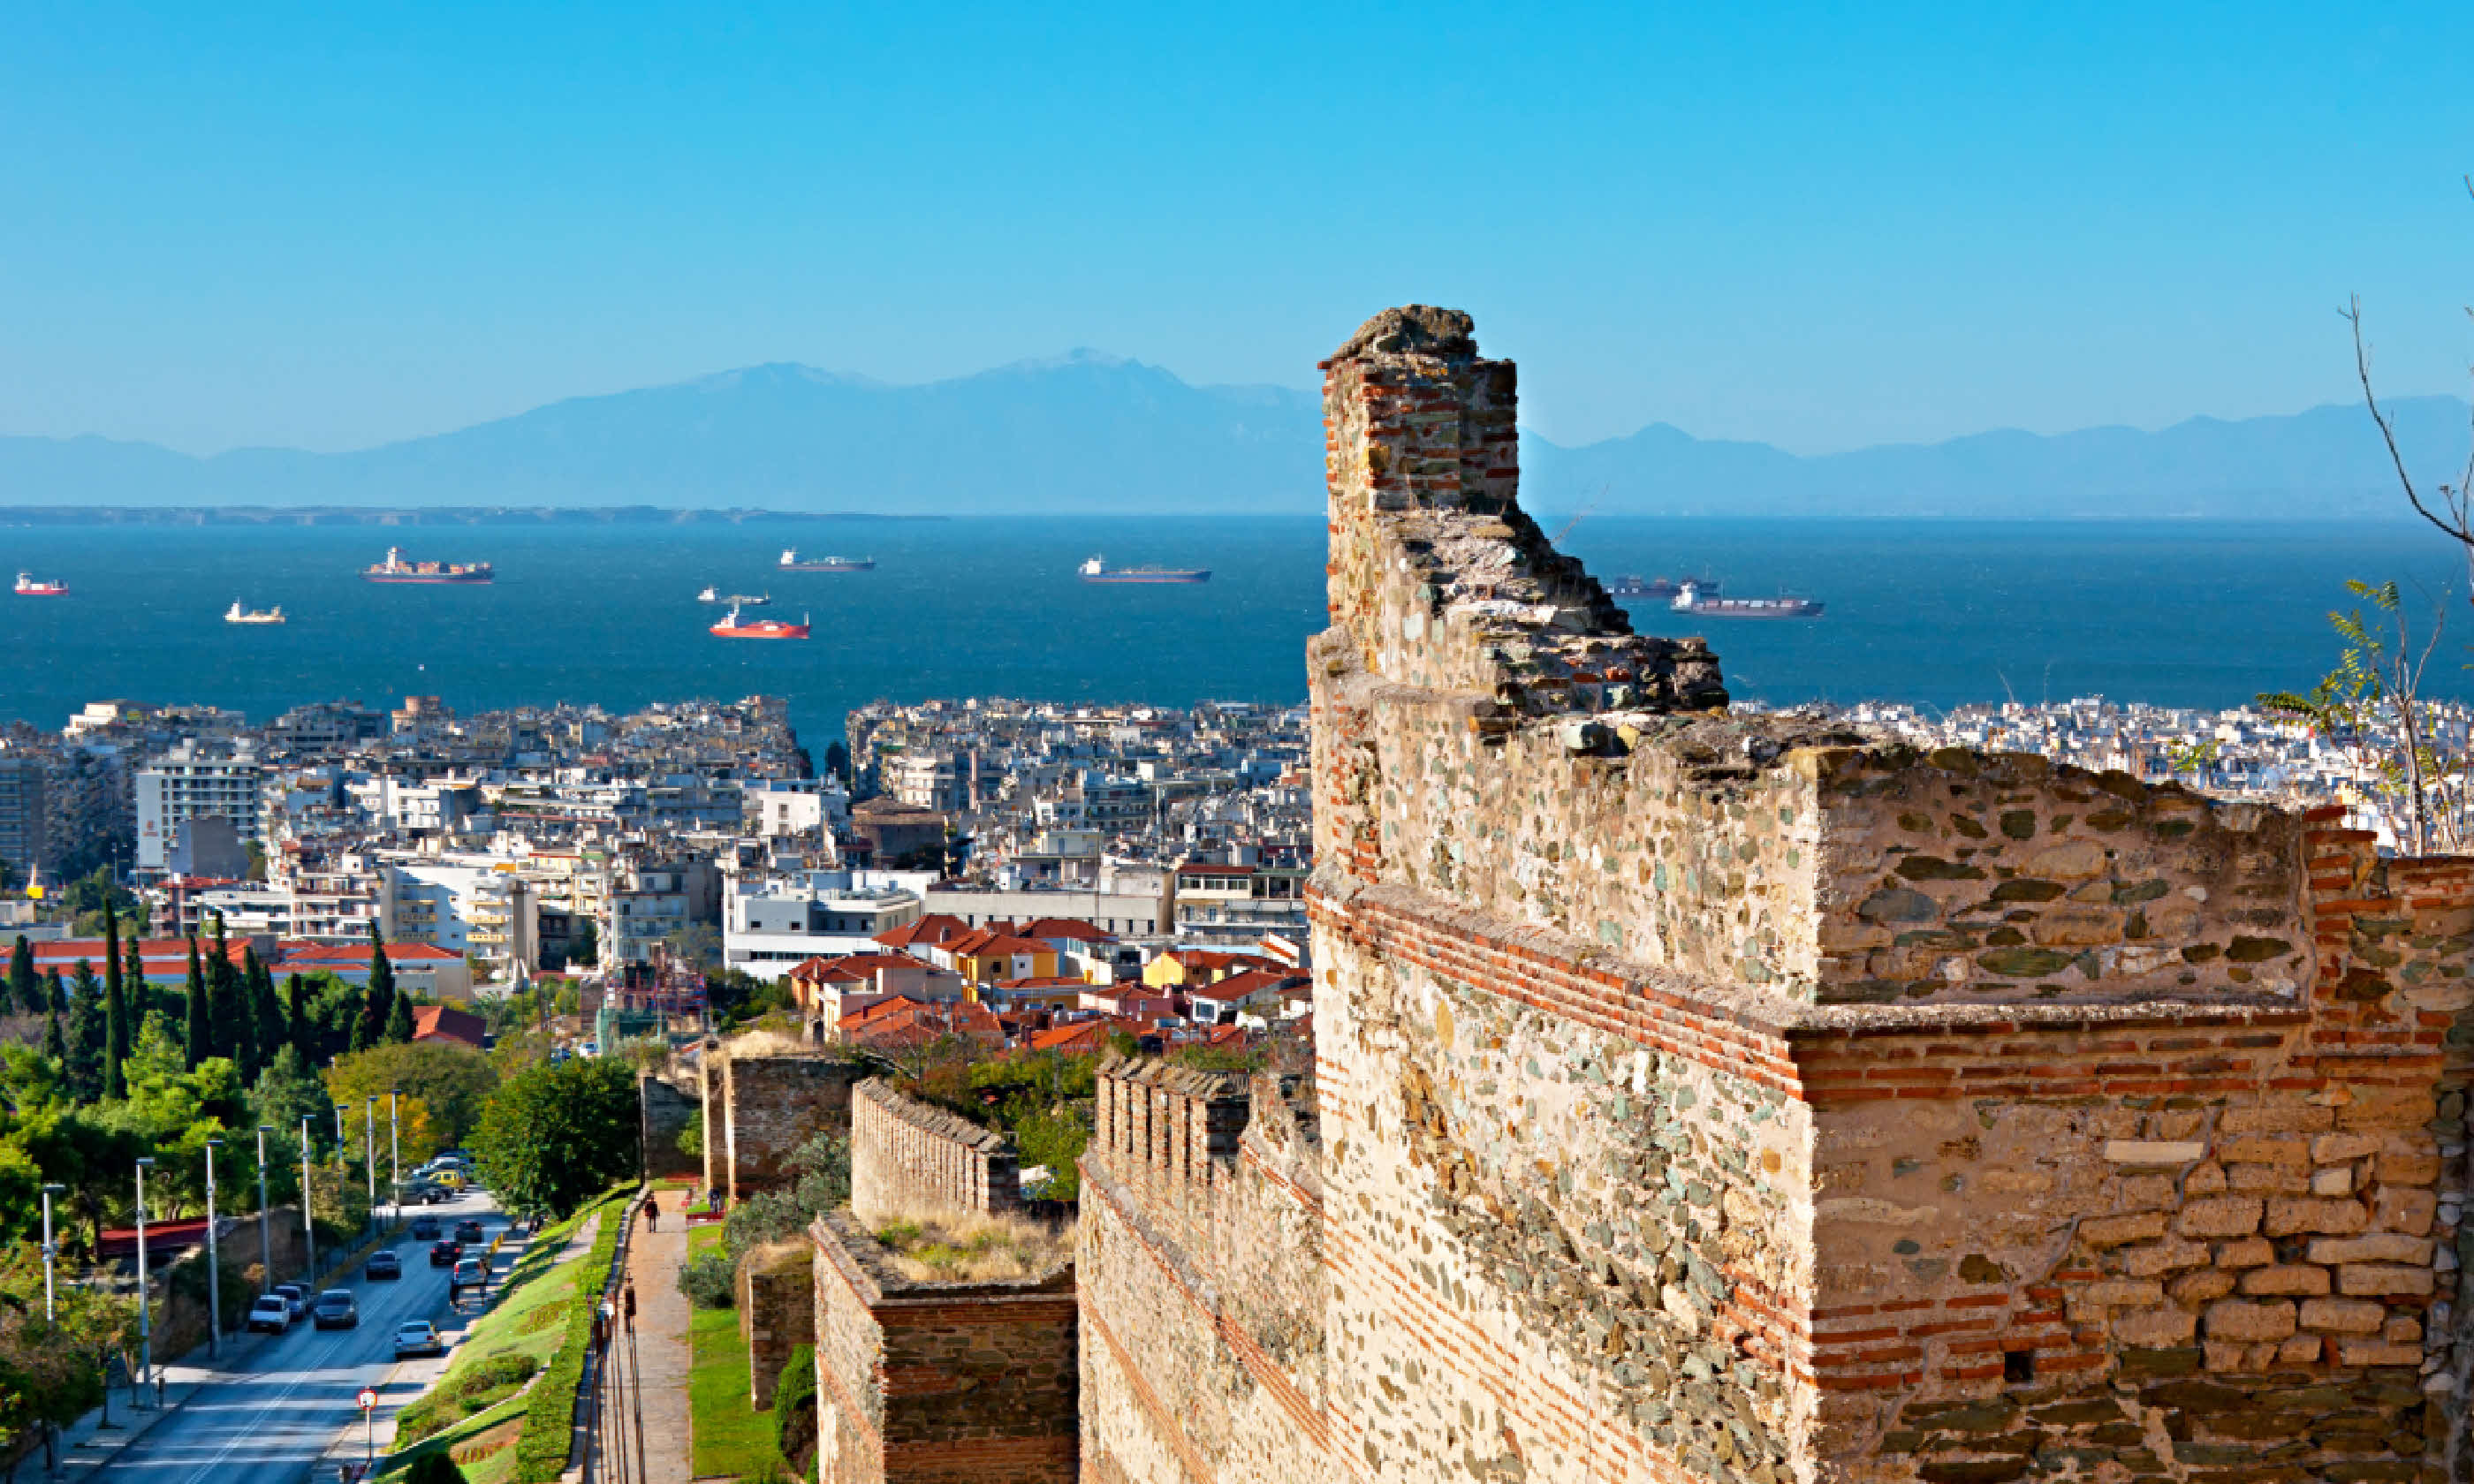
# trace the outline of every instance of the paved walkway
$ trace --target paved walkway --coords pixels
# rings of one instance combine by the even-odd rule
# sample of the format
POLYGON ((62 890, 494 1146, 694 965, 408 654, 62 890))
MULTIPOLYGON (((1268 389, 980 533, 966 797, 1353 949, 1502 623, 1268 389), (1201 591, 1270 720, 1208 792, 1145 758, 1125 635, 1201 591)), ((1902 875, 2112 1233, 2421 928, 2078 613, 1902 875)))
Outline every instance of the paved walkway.
POLYGON ((645 1462, 644 1484, 689 1484, 692 1477, 691 1422, 688 1387, 691 1357, 689 1330, 691 1309, 677 1281, 687 1248, 678 1192, 667 1192, 658 1229, 646 1233, 640 1224, 629 1248, 628 1277, 635 1289, 638 1307, 631 1380, 641 1379, 630 1400, 640 1399, 645 1462))

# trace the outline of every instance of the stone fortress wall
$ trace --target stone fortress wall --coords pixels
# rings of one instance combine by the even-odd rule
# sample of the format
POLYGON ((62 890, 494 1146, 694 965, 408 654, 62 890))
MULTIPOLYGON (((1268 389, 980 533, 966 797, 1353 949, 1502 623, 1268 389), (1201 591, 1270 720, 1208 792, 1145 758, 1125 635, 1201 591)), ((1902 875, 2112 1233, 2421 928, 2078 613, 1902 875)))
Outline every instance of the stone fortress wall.
POLYGON ((731 1203, 788 1183, 793 1176, 783 1161, 817 1133, 848 1131, 852 1113, 852 1089, 871 1072, 862 1063, 830 1055, 732 1050, 727 1046, 709 1044, 701 1063, 705 1189, 721 1191, 731 1203))
POLYGON ((1097 1479, 1677 1479, 2246 1484, 2464 1479, 2460 1257, 2474 862, 2382 860, 2335 816, 2288 814, 2018 757, 1913 751, 1792 721, 1728 717, 1716 659, 1700 641, 1646 638, 1516 506, 1514 368, 1479 357, 1466 315, 1417 307, 1377 315, 1325 367, 1332 627, 1308 645, 1315 722, 1317 1063, 1309 1084, 1282 1089, 1122 1068, 1105 1078, 1081 1211, 1082 1469, 1097 1479))
POLYGON ((909 1097, 881 1077, 861 1083, 851 1097, 852 1166, 851 1209, 860 1221, 875 1227, 907 1209, 1000 1213, 1022 1210, 1016 1154, 1008 1138, 950 1112, 909 1097))

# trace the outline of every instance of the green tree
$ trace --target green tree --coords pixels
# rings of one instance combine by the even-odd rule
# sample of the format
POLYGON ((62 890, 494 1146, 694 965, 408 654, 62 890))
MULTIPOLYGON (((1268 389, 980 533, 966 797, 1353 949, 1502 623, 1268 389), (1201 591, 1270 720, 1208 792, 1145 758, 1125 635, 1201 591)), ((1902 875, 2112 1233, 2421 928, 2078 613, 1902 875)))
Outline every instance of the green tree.
POLYGON ((249 1095, 249 1114, 253 1124, 264 1123, 284 1131, 295 1130, 303 1114, 320 1121, 327 1114, 334 1102, 295 1047, 281 1046, 254 1083, 249 1095))
POLYGON ((66 1075, 71 1055, 66 1041, 64 1021, 68 1012, 65 994, 59 971, 56 968, 48 972, 45 1010, 47 1020, 43 1043, 44 1054, 66 1075))
POLYGON ((141 945, 142 930, 133 926, 123 940, 123 984, 133 1026, 142 1028, 154 1005, 154 995, 146 974, 141 945))
POLYGON ((193 933, 187 940, 186 1000, 184 1049, 188 1065, 193 1068, 214 1053, 211 1043, 211 1009, 201 961, 198 940, 193 933))
POLYGON ((397 996, 391 962, 375 922, 371 925, 371 958, 363 1015, 367 1024, 366 1044, 375 1045, 384 1041, 386 1028, 392 1016, 397 996))
POLYGON ((408 1044, 415 1035, 409 996, 400 993, 395 995, 386 1029, 385 1041, 391 1045, 408 1044))
POLYGON ((571 934, 569 960, 571 965, 586 968, 598 967, 600 960, 597 926, 592 920, 586 919, 576 924, 571 934))
POLYGON ((96 1102, 103 1092, 107 1035, 102 988, 87 959, 78 960, 71 978, 68 1028, 68 1081, 74 1099, 81 1104, 96 1102))
POLYGON ((116 1100, 126 1095, 123 1066, 132 1038, 127 1000, 122 981, 122 969, 117 928, 118 915, 109 911, 105 916, 104 1044, 102 1051, 101 1097, 116 1100))
POLYGON ((252 948, 244 949, 243 988, 250 1004, 250 1019, 254 1032, 254 1062, 243 1069, 248 1080, 254 1081, 255 1076, 290 1040, 290 1028, 284 1008, 278 996, 270 971, 252 948))
POLYGON ((13 1454, 36 1428, 65 1426, 102 1401, 105 1356, 125 1352, 134 1339, 136 1308, 131 1301, 76 1285, 62 1285, 55 1301, 56 1318, 45 1318, 43 1261, 38 1246, 21 1241, 0 1252, 0 1454, 13 1454))
POLYGON ((25 1015, 39 1016, 47 1009, 40 982, 36 970, 33 951, 29 940, 22 934, 16 937, 11 955, 8 982, 9 1002, 25 1015))
POLYGON ((639 1170, 639 1111, 635 1073, 621 1065, 602 1059, 580 1059, 530 1066, 501 1085, 485 1106, 472 1145, 490 1185, 511 1210, 565 1216, 613 1183, 639 1170))
POLYGON ((302 974, 295 973, 288 976, 286 987, 287 1039, 304 1066, 314 1065, 318 1059, 316 1028, 307 1005, 307 982, 302 974))
POLYGON ((391 1089, 421 1102, 441 1148, 461 1145, 472 1136, 500 1077, 487 1054, 454 1041, 435 1041, 385 1045, 337 1058, 324 1078, 334 1101, 358 1106, 371 1094, 383 1100, 391 1089))

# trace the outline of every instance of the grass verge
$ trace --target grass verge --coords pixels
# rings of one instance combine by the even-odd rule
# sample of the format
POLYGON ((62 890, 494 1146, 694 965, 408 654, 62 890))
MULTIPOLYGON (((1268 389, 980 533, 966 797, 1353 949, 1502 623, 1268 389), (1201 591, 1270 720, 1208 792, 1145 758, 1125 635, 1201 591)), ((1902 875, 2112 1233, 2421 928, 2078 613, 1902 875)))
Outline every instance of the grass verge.
MULTIPOLYGON (((736 1309, 691 1309, 689 1393, 692 1440, 692 1473, 698 1478, 724 1475, 745 1479, 775 1474, 788 1476, 789 1469, 779 1453, 773 1412, 754 1410, 749 1403, 749 1355, 740 1331, 736 1309)), ((719 1250, 722 1234, 718 1228, 700 1228, 689 1233, 689 1255, 719 1250)))

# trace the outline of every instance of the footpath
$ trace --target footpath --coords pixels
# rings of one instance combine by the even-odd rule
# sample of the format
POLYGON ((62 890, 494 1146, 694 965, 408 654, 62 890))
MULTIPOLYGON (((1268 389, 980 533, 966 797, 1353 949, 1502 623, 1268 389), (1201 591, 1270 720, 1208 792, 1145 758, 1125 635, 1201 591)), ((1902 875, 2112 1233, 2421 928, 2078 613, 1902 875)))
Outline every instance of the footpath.
POLYGON ((660 1213, 660 1226, 649 1233, 639 1227, 629 1248, 627 1273, 638 1303, 633 1362, 627 1375, 630 1406, 641 1406, 643 1448, 643 1484, 691 1484, 692 1447, 689 1386, 691 1353, 690 1335, 691 1307, 677 1281, 687 1248, 680 1194, 667 1191, 670 1198, 660 1213))

